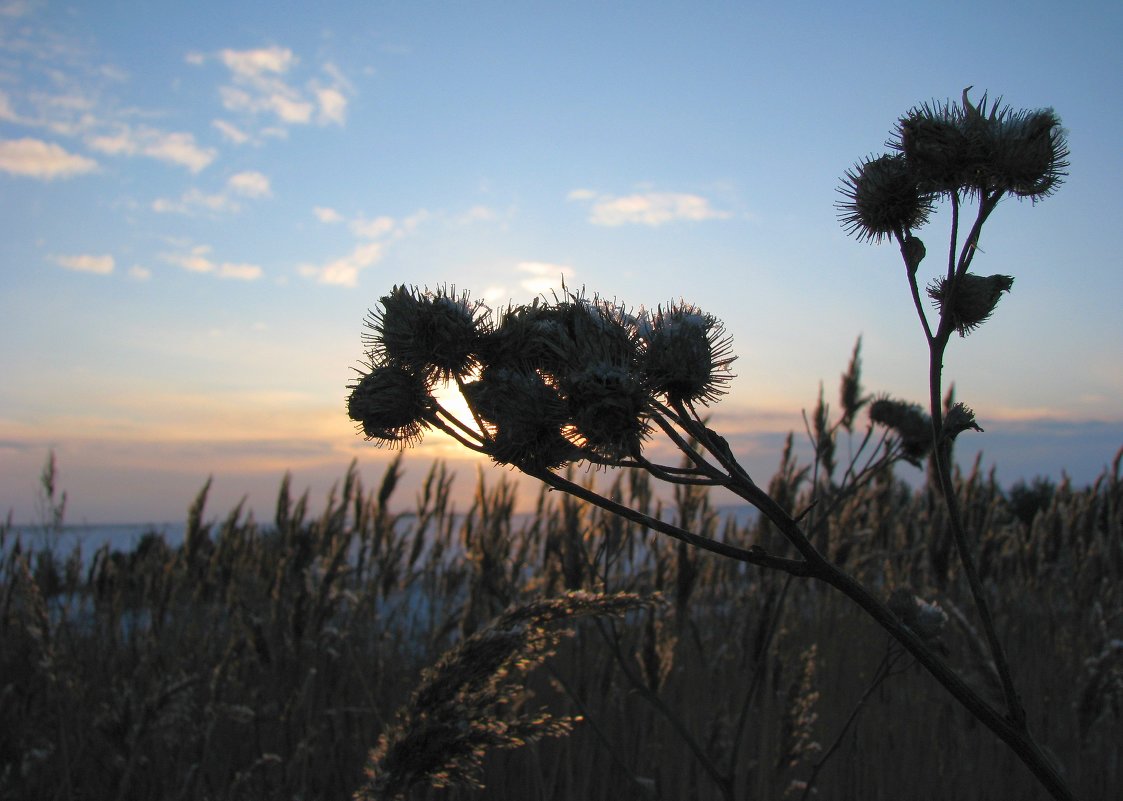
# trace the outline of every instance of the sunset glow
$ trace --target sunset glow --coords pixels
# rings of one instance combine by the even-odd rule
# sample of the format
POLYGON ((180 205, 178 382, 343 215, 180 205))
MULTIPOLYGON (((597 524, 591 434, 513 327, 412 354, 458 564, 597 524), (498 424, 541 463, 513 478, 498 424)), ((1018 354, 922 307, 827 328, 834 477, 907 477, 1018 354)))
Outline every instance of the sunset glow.
MULTIPOLYGON (((837 404, 838 378, 861 335, 865 389, 923 401, 927 386, 926 351, 895 248, 847 239, 835 209, 840 176, 858 160, 884 150, 885 134, 910 107, 975 87, 1020 108, 1054 107, 1068 130, 1072 164, 1064 187, 1040 204, 1004 202, 986 227, 979 268, 1016 277, 992 321, 950 347, 945 374, 987 433, 963 437, 958 456, 968 465, 980 449, 1005 483, 1040 474, 1091 482, 1123 444, 1122 201, 1120 6, 1086 2, 1073 9, 935 4, 911 10, 905 31, 898 6, 880 3, 811 12, 792 6, 655 4, 317 4, 279 11, 271 4, 75 4, 0 0, 0 515, 34 521, 37 473, 53 450, 73 522, 178 521, 206 477, 214 475, 211 511, 220 516, 241 499, 267 520, 283 473, 318 500, 357 457, 366 482, 375 484, 393 452, 366 444, 343 412, 351 368, 361 363, 363 317, 394 284, 453 285, 496 308, 568 285, 638 308, 684 298, 724 321, 738 356, 730 394, 713 409, 715 422, 752 471, 767 477, 789 430, 804 438, 801 413, 819 394, 837 404)), ((435 434, 406 457, 407 487, 421 479, 433 458, 453 460, 463 503, 483 462, 435 434)), ((938 266, 949 222, 944 208, 927 228, 929 259, 938 266)), ((496 482, 510 472, 487 466, 496 482)), ((459 397, 448 408, 468 415, 459 397)))

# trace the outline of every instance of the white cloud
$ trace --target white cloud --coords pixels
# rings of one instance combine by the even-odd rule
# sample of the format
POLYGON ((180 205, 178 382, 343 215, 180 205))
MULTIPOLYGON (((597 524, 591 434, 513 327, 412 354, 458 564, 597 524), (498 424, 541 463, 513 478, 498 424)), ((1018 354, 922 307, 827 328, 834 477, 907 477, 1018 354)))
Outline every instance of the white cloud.
POLYGON ((659 192, 640 193, 623 196, 603 195, 584 189, 576 189, 567 194, 569 200, 592 201, 589 220, 594 225, 613 227, 629 224, 641 224, 655 227, 675 221, 699 221, 713 219, 726 219, 730 217, 730 213, 714 209, 706 198, 694 194, 659 192))
POLYGON ((388 216, 381 216, 370 220, 359 218, 351 222, 350 227, 353 234, 358 237, 368 239, 375 239, 387 236, 396 230, 397 224, 393 218, 388 216))
POLYGON ((112 255, 101 255, 82 254, 78 255, 55 255, 50 257, 52 261, 65 268, 76 271, 105 275, 111 274, 115 266, 115 261, 112 255))
POLYGON ((183 132, 166 132, 143 126, 135 129, 123 124, 114 134, 89 137, 88 144, 95 150, 111 155, 141 155, 185 167, 195 174, 209 165, 217 155, 213 148, 204 148, 197 145, 192 134, 183 132))
POLYGON ((236 145, 240 145, 249 141, 250 136, 234 125, 224 120, 217 119, 212 121, 212 126, 217 129, 226 140, 236 145))
MULTIPOLYGON (((324 65, 323 70, 331 80, 327 84, 315 79, 306 80, 301 88, 289 81, 289 74, 299 66, 299 60, 291 49, 278 46, 245 50, 224 49, 217 54, 217 58, 230 72, 230 83, 219 88, 222 105, 229 111, 252 116, 264 114, 271 115, 285 125, 308 124, 314 120, 321 125, 345 123, 348 84, 338 69, 330 64, 324 65)), ((245 132, 226 123, 219 129, 234 141, 245 132)), ((189 63, 197 65, 204 63, 205 57, 193 53, 188 59, 189 63)))
POLYGON ((262 269, 260 266, 248 263, 234 263, 224 262, 217 266, 216 274, 221 278, 230 278, 242 280, 255 280, 261 277, 262 273, 262 269))
POLYGON ((129 276, 134 279, 140 281, 148 281, 151 277, 151 270, 140 265, 133 265, 129 270, 129 276))
POLYGON ((152 205, 153 210, 159 213, 171 213, 192 214, 198 211, 209 212, 215 214, 237 212, 240 206, 225 193, 206 193, 196 188, 192 188, 187 191, 177 200, 162 198, 155 200, 152 205))
POLYGON ((158 213, 170 213, 193 214, 200 211, 215 214, 240 212, 240 204, 230 195, 235 194, 246 198, 257 199, 271 197, 271 187, 268 177, 256 171, 245 171, 232 176, 227 180, 225 192, 207 193, 195 188, 188 189, 179 199, 159 198, 153 202, 152 209, 158 213))
POLYGON ((382 242, 371 242, 358 245, 346 256, 322 265, 301 265, 298 270, 302 276, 316 280, 318 283, 349 287, 357 287, 359 273, 364 269, 376 263, 382 258, 384 246, 382 242))
POLYGON ((536 295, 544 293, 554 289, 559 289, 563 282, 570 282, 575 274, 573 268, 567 265, 536 261, 524 261, 517 264, 517 271, 529 274, 519 282, 523 289, 536 295))
POLYGON ((337 87, 316 88, 315 93, 319 107, 318 122, 322 124, 333 123, 341 125, 345 122, 348 101, 346 97, 337 87))
POLYGON ((477 205, 470 208, 465 212, 455 217, 454 222, 460 225, 468 225, 480 222, 489 222, 498 219, 498 213, 493 209, 483 205, 477 205))
POLYGON ((68 177, 89 172, 97 168, 97 162, 93 160, 67 151, 59 145, 32 138, 24 138, 15 140, 0 140, 0 171, 47 180, 68 177))
POLYGON ((220 52, 219 58, 234 74, 249 80, 259 80, 265 73, 284 74, 297 60, 290 49, 274 46, 267 48, 239 51, 227 49, 220 52))
POLYGON ((342 215, 334 209, 329 207, 317 207, 313 207, 313 213, 321 223, 332 224, 339 223, 343 221, 342 215))
POLYGON ((259 172, 253 171, 239 172, 229 178, 227 185, 229 190, 243 196, 251 198, 263 198, 271 196, 271 186, 268 177, 259 172))
POLYGON ((203 274, 212 274, 220 278, 226 278, 242 280, 255 280, 261 277, 263 272, 261 267, 253 264, 224 262, 216 263, 210 258, 211 248, 205 245, 198 245, 183 253, 170 253, 162 254, 161 258, 165 261, 188 271, 203 274))

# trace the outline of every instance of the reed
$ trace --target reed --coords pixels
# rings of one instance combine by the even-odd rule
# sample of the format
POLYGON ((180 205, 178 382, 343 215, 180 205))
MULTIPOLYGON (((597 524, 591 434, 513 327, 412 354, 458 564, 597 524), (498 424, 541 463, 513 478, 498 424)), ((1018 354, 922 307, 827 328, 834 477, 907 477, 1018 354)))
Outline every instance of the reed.
MULTIPOLYGON (((363 785, 369 750, 400 723, 397 713, 416 690, 416 677, 464 640, 464 620, 475 616, 479 633, 492 619, 471 601, 505 586, 495 610, 573 591, 661 594, 666 602, 608 623, 582 622, 541 668, 518 677, 521 711, 582 719, 567 737, 491 753, 482 762, 483 793, 416 788, 409 798, 722 798, 722 791, 686 737, 741 797, 779 798, 812 779, 815 798, 1043 796, 1030 776, 906 658, 854 709, 878 676, 887 638, 838 596, 705 553, 680 570, 678 544, 598 509, 543 492, 534 515, 517 516, 505 502, 511 488, 477 475, 477 501, 460 513, 447 501, 453 475, 433 464, 416 498, 395 503, 403 462, 393 462, 379 486, 367 491, 351 469, 318 514, 282 480, 275 521, 261 525, 238 509, 209 522, 202 492, 193 505, 198 522, 191 548, 150 535, 130 553, 55 554, 29 548, 30 534, 7 524, 0 533, 0 797, 16 799, 349 797, 363 785), (464 559, 468 547, 492 547, 493 554, 464 559), (674 602, 680 586, 690 586, 686 604, 674 602), (478 536, 490 526, 509 538, 478 536)), ((1081 797, 1106 799, 1122 780, 1119 640, 1123 639, 1123 483, 1119 457, 1092 486, 1061 484, 1027 524, 1017 497, 979 469, 955 475, 957 494, 991 555, 981 562, 1033 724, 1081 797)), ((949 657, 982 692, 997 692, 980 634, 960 625, 953 610, 969 609, 969 591, 960 572, 933 547, 927 532, 944 519, 929 486, 913 489, 889 474, 851 494, 822 526, 823 540, 850 546, 844 561, 869 585, 893 587, 906 575, 916 594, 939 603, 950 617, 941 637, 949 657)), ((680 497, 661 512, 739 544, 757 541, 770 523, 723 524, 712 507, 680 497)), ((610 495, 658 509, 648 485, 622 475, 586 476, 610 495)), ((813 492, 805 480, 792 502, 802 509, 813 492)))

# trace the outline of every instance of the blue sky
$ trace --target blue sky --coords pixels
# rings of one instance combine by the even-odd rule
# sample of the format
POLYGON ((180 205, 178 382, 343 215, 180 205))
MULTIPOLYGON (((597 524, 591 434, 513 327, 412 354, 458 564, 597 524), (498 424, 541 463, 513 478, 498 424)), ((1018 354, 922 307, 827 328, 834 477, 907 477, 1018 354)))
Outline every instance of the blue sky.
MULTIPOLYGON (((215 475, 212 510, 221 515, 242 496, 266 520, 285 469, 318 500, 355 456, 372 483, 389 456, 358 438, 342 409, 365 313, 393 284, 454 284, 489 302, 524 301, 565 281, 638 307, 683 297, 725 321, 739 357, 732 392, 715 410, 716 420, 756 475, 771 472, 785 431, 801 428, 800 409, 813 405, 821 379, 831 402, 855 339, 862 334, 866 388, 918 401, 926 397, 926 352, 895 248, 848 240, 835 216, 838 179, 856 160, 881 151, 897 117, 917 103, 986 90, 1016 107, 1055 107, 1068 131, 1072 165, 1066 185, 1040 204, 1005 202, 986 226, 976 269, 1017 277, 993 320, 949 349, 946 372, 987 431, 960 446, 963 459, 980 449, 1003 481, 1066 470, 1078 482, 1092 481, 1123 443, 1121 279, 1123 9, 1112 3, 938 3, 901 6, 888 3, 302 3, 0 2, 0 510, 32 519, 38 471, 53 447, 74 522, 176 521, 208 475, 215 475)), ((435 436, 406 459, 414 479, 432 458, 452 459, 469 491, 474 464, 435 436)), ((947 219, 940 215, 922 233, 932 255, 947 238, 947 219)))

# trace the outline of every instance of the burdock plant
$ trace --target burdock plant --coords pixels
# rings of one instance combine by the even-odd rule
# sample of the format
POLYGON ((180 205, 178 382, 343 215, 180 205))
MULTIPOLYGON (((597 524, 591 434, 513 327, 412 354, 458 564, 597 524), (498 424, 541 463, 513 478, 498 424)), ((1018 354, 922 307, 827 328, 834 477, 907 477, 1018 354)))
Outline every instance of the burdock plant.
MULTIPOLYGON (((464 446, 562 491, 689 545, 732 559, 829 585, 850 598, 978 720, 1004 741, 1057 800, 1073 797, 1059 769, 1032 737, 979 575, 952 485, 950 457, 954 437, 967 430, 982 431, 972 410, 960 403, 943 407, 943 359, 952 334, 969 335, 991 318, 1014 278, 971 272, 984 224, 1005 197, 1041 200, 1056 191, 1066 173, 1068 150, 1059 120, 1052 110, 1016 111, 984 97, 974 105, 965 90, 960 101, 919 105, 899 119, 888 143, 889 153, 864 159, 844 174, 838 210, 843 228, 862 242, 896 241, 904 263, 906 280, 929 350, 929 408, 886 397, 862 398, 854 365, 843 392, 843 425, 850 431, 856 411, 865 404, 882 437, 866 436, 858 452, 872 442, 873 454, 863 462, 855 455, 830 503, 795 514, 786 498, 774 497, 753 480, 722 436, 708 426, 708 408, 726 392, 734 356, 719 319, 681 300, 635 313, 614 301, 569 290, 497 312, 446 289, 394 288, 368 320, 367 363, 352 387, 347 412, 368 439, 391 448, 412 445, 430 429, 441 430, 464 446), (902 459, 917 464, 927 457, 942 492, 957 552, 969 584, 1004 697, 1000 706, 964 681, 936 646, 931 630, 942 618, 910 594, 875 593, 830 559, 814 537, 813 518, 836 507, 838 499, 902 459), (782 551, 759 543, 743 547, 669 523, 569 480, 562 471, 576 463, 645 472, 669 484, 724 488, 757 508, 790 547, 782 551), (931 321, 917 278, 927 250, 916 232, 928 223, 937 203, 950 204, 951 226, 947 263, 926 287, 936 315, 931 321), (435 389, 453 383, 471 411, 471 419, 459 419, 437 400, 435 389), (669 444, 685 458, 675 464, 654 456, 656 446, 669 444), (960 242, 961 215, 972 205, 976 216, 960 242)), ((815 416, 816 451, 831 438, 823 408, 815 416)))

